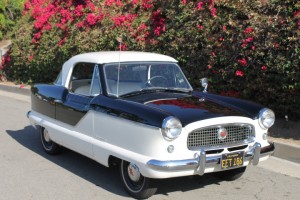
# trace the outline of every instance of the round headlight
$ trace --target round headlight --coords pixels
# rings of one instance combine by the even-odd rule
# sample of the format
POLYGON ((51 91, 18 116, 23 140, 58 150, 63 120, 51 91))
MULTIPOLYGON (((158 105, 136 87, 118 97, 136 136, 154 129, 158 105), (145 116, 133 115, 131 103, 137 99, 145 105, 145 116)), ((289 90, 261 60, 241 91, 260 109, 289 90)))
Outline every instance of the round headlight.
POLYGON ((259 122, 260 126, 264 129, 268 129, 269 128, 274 124, 275 120, 275 116, 274 112, 271 109, 266 108, 262 109, 259 113, 259 122))
POLYGON ((162 133, 164 137, 168 140, 172 140, 176 138, 181 134, 182 126, 181 122, 176 118, 171 116, 164 119, 162 125, 162 133))

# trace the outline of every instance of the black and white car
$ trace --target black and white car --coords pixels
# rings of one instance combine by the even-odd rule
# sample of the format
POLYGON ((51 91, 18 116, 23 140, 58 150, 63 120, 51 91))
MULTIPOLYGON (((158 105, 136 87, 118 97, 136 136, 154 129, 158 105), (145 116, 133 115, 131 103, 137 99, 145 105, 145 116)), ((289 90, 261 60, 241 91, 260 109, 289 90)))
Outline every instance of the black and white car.
POLYGON ((198 92, 193 90, 174 58, 160 54, 141 52, 125 52, 95 52, 76 55, 64 63, 62 70, 54 84, 38 84, 32 87, 32 110, 28 112, 28 117, 32 125, 39 130, 43 149, 50 154, 56 154, 63 146, 95 160, 103 165, 108 167, 118 165, 120 170, 121 179, 128 193, 136 198, 148 198, 156 192, 157 188, 154 183, 153 179, 160 179, 214 173, 219 177, 226 180, 233 180, 239 178, 250 164, 256 165, 261 161, 265 160, 274 152, 274 145, 267 141, 268 128, 273 125, 275 118, 273 111, 260 105, 248 101, 207 93, 207 82, 203 79, 204 91, 198 92))

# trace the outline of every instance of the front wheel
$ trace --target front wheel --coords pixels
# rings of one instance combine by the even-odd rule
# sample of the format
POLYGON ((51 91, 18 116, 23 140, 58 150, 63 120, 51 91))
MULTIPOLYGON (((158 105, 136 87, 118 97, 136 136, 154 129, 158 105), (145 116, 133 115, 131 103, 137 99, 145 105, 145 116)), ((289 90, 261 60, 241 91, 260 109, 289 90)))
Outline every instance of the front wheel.
POLYGON ((61 147, 57 144, 51 140, 49 135, 48 130, 43 127, 41 129, 40 127, 40 132, 42 145, 45 152, 49 154, 56 154, 60 152, 61 147))
POLYGON ((148 198, 154 194, 156 193, 157 189, 153 184, 154 180, 150 178, 145 177, 140 173, 138 168, 136 165, 123 160, 121 163, 120 168, 120 172, 121 178, 127 192, 133 197, 137 199, 144 199, 148 198))
POLYGON ((224 180, 229 181, 233 181, 240 178, 244 173, 246 169, 246 167, 240 167, 242 168, 238 168, 226 171, 219 172, 215 173, 216 177, 217 177, 224 180))

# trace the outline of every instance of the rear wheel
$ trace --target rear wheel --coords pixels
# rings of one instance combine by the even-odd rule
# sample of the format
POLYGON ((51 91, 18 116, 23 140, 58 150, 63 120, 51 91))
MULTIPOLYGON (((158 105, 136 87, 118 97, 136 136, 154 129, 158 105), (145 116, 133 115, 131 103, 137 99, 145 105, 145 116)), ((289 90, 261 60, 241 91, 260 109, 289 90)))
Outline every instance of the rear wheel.
POLYGON ((47 129, 46 129, 42 127, 41 129, 40 127, 40 132, 42 145, 45 152, 49 154, 56 154, 60 152, 61 147, 57 144, 51 140, 48 132, 47 129))
POLYGON ((240 167, 242 168, 238 168, 230 170, 219 172, 215 173, 216 177, 217 177, 224 180, 229 181, 233 181, 240 178, 244 173, 246 169, 246 167, 240 167))
POLYGON ((156 193, 157 189, 153 184, 154 180, 143 176, 139 171, 138 167, 135 165, 126 161, 122 161, 120 165, 120 172, 121 178, 127 192, 133 197, 137 199, 145 199, 150 197, 151 196, 156 193))

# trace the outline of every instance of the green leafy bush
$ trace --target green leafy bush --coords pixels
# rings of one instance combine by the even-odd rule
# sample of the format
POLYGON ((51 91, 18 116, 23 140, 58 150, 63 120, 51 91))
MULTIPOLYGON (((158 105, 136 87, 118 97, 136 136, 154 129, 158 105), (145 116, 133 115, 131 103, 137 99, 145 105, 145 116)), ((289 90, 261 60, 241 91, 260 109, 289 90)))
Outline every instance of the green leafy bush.
POLYGON ((6 33, 11 30, 15 23, 19 18, 21 16, 21 12, 23 9, 24 0, 1 0, 0 7, 0 41, 6 33))
POLYGON ((74 55, 83 52, 109 50, 118 50, 119 46, 116 38, 123 36, 122 50, 139 50, 163 53, 175 57, 179 62, 191 82, 195 88, 199 87, 199 78, 208 77, 210 81, 209 91, 217 93, 254 100, 270 107, 275 110, 278 115, 300 116, 300 96, 299 91, 300 85, 299 64, 300 56, 300 3, 296 0, 255 0, 251 1, 241 0, 204 0, 200 1, 184 0, 168 0, 164 1, 152 0, 74 0, 65 2, 61 0, 30 0, 25 3, 24 15, 12 35, 14 45, 12 49, 10 63, 5 66, 6 73, 11 79, 32 83, 53 81, 65 60, 74 55))

